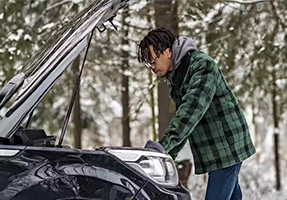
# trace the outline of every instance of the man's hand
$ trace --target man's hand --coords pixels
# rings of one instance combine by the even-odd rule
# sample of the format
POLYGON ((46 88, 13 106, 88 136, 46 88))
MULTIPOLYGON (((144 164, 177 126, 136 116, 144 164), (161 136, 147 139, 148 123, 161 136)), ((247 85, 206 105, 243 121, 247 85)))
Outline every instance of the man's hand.
POLYGON ((159 143, 151 140, 148 140, 144 147, 144 148, 157 150, 159 152, 163 153, 165 152, 165 148, 159 143))

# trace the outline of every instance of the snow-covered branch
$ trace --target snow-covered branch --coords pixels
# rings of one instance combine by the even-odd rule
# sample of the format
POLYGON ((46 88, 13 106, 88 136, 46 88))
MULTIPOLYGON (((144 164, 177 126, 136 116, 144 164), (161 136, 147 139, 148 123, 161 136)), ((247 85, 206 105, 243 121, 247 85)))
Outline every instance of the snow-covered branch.
POLYGON ((231 3, 246 4, 250 4, 263 3, 267 3, 271 1, 269 0, 226 0, 228 1, 223 1, 227 3, 231 3))
POLYGON ((64 0, 59 2, 58 2, 46 8, 46 11, 52 10, 53 9, 66 3, 71 2, 71 0, 64 0))

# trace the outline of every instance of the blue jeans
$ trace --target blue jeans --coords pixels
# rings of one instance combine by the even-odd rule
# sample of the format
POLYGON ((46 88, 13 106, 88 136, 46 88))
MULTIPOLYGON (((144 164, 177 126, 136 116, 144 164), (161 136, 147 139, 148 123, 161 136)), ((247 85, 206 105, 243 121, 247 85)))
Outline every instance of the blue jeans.
POLYGON ((221 169, 213 171, 208 173, 209 174, 208 183, 205 200, 241 200, 242 198, 242 193, 239 184, 238 180, 239 178, 238 177, 242 163, 239 163, 226 168, 221 169))

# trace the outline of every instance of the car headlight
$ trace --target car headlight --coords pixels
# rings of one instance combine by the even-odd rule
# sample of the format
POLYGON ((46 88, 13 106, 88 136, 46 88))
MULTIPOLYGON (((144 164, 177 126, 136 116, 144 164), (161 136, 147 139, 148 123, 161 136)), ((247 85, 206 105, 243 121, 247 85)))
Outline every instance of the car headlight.
POLYGON ((168 155, 161 153, 157 152, 140 150, 124 149, 107 149, 108 152, 116 156, 123 161, 124 161, 132 167, 146 176, 150 178, 157 183, 164 186, 178 186, 178 176, 176 168, 172 158, 168 155))

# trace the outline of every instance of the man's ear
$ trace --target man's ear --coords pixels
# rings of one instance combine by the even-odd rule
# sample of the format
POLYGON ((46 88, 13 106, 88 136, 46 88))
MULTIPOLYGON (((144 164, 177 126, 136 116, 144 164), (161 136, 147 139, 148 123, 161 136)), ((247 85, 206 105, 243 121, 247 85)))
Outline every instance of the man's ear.
POLYGON ((170 48, 167 48, 165 51, 165 53, 170 60, 172 57, 171 51, 172 52, 170 48))

